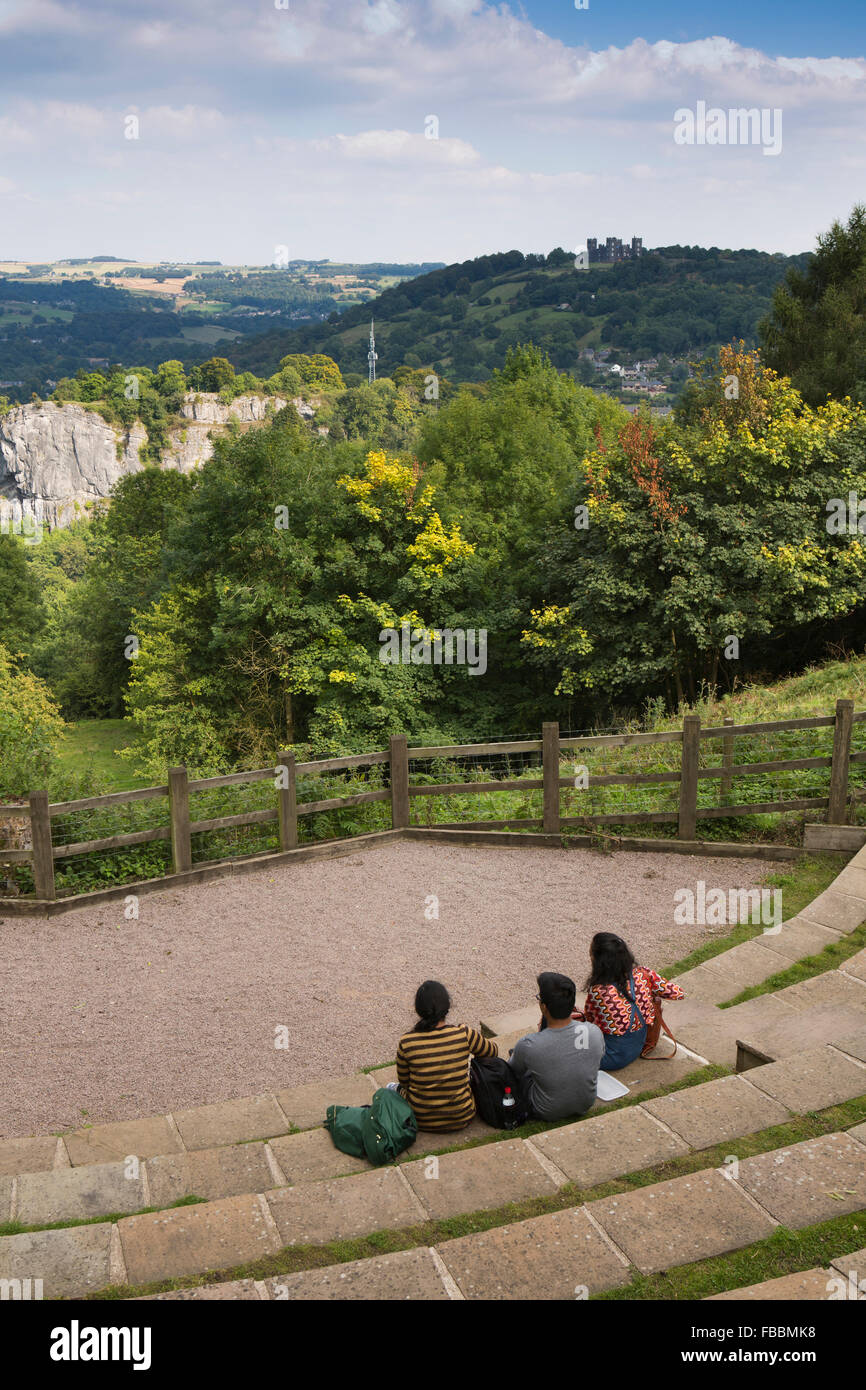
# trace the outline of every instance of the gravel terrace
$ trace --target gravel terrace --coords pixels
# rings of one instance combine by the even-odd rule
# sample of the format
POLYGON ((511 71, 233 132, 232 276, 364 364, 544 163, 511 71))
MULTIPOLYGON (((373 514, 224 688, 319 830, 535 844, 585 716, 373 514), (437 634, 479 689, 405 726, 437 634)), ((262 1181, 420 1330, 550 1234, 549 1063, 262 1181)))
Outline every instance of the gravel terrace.
POLYGON ((125 920, 122 900, 50 918, 7 918, 0 925, 0 1137, 11 1137, 163 1112, 339 1075, 393 1058, 398 1037, 413 1021, 413 993, 423 978, 440 978, 452 992, 452 1021, 468 1023, 532 1003, 538 970, 561 969, 583 986, 591 934, 605 927, 626 936, 639 961, 661 969, 706 940, 710 928, 674 924, 674 892, 703 878, 708 887, 749 888, 781 864, 672 854, 452 847, 403 841, 328 860, 303 862, 141 896, 139 920, 125 920), (432 894, 439 898, 439 920, 424 917, 432 894), (288 1029, 288 1048, 274 1047, 279 1027, 288 1029))

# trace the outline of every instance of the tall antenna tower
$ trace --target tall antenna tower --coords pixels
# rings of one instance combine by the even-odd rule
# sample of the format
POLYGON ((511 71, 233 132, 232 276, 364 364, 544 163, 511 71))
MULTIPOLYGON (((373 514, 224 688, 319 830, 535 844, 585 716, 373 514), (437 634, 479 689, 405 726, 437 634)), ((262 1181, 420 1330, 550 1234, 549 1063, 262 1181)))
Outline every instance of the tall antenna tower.
POLYGON ((374 322, 371 318, 371 324, 369 341, 368 360, 368 381, 371 385, 376 379, 376 363, 378 355, 375 349, 374 322))

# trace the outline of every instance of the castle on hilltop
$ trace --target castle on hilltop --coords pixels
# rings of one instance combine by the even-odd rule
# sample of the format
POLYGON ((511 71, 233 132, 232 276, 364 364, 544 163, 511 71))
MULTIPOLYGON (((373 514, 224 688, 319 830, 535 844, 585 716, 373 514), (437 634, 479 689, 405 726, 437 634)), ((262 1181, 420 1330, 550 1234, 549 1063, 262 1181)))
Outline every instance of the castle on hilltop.
POLYGON ((600 247, 596 238, 588 238, 586 243, 589 263, 608 263, 639 258, 643 253, 642 237, 633 237, 630 246, 624 245, 621 239, 614 237, 607 237, 605 243, 600 247))

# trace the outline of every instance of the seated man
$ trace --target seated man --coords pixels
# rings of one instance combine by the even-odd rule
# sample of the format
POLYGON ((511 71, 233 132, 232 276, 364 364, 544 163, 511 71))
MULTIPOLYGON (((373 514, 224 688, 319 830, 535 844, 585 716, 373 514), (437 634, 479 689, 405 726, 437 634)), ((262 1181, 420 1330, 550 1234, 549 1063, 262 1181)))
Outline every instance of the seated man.
POLYGON ((569 977, 555 972, 542 972, 537 978, 542 1016, 541 1030, 519 1040, 512 1051, 509 1061, 524 1090, 534 1118, 552 1120, 581 1115, 595 1102, 598 1071, 606 1043, 601 1030, 593 1024, 574 1021, 571 1016, 576 998, 576 986, 569 977))

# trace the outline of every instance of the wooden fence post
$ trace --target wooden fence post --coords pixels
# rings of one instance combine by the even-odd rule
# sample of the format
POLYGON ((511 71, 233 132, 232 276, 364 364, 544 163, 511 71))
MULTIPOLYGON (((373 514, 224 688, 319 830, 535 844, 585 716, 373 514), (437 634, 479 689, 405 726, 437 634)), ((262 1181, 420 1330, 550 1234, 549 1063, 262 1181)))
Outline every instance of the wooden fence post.
POLYGON ((278 815, 280 850, 289 850, 298 847, 298 832, 295 758, 293 753, 286 751, 278 753, 277 763, 278 815))
POLYGON ((32 866, 36 899, 45 902, 56 898, 51 824, 49 810, 48 792, 43 790, 29 793, 29 798, 32 852, 32 866))
MULTIPOLYGON (((732 775, 731 770, 734 760, 734 735, 725 735, 723 739, 722 776, 720 780, 720 804, 724 804, 725 797, 731 793, 732 787, 732 775)), ((735 721, 733 717, 724 717, 724 726, 733 725, 735 721)))
POLYGON ((827 820, 828 824, 845 824, 847 817, 847 804, 849 763, 854 707, 854 700, 846 699, 837 699, 827 820))
POLYGON ((560 834, 559 741, 559 722, 544 722, 542 732, 543 784, 543 833, 560 834))
POLYGON ((696 835, 697 791, 701 720, 698 715, 686 715, 684 719, 682 748, 678 834, 679 840, 694 840, 696 835))
POLYGON ((392 822, 393 829, 408 827, 410 823, 409 808, 409 764, 407 736, 391 736, 389 745, 392 822))
POLYGON ((169 803, 171 822, 171 838, 173 869, 175 873, 189 871, 192 867, 188 778, 185 766, 177 766, 168 769, 169 803))

